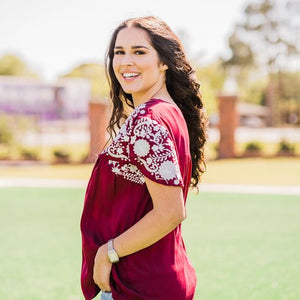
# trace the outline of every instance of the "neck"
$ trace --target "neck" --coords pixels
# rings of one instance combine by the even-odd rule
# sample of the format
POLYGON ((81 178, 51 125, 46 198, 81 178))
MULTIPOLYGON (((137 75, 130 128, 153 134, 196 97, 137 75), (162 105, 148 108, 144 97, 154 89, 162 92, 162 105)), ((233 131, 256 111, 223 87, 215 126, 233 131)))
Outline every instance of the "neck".
POLYGON ((153 98, 155 98, 163 100, 170 102, 174 102, 173 101, 167 90, 166 84, 164 83, 161 85, 157 86, 155 85, 145 93, 141 95, 132 95, 133 97, 134 106, 136 107, 140 105, 153 98))

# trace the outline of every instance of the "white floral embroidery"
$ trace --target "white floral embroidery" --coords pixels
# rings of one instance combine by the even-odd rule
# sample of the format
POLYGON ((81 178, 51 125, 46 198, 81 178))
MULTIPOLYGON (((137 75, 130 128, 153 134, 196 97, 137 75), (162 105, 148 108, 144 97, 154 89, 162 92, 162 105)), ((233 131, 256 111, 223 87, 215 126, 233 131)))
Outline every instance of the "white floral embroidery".
POLYGON ((123 153, 123 149, 122 148, 118 148, 117 151, 118 154, 122 154, 123 153))
POLYGON ((143 174, 136 165, 141 165, 157 180, 164 180, 166 183, 171 182, 176 185, 180 184, 181 178, 175 147, 169 136, 168 130, 150 117, 144 116, 146 112, 145 108, 145 104, 138 106, 134 111, 121 128, 113 143, 103 152, 113 158, 118 160, 108 160, 112 167, 112 172, 123 177, 125 179, 141 184, 145 182, 143 174), (134 156, 135 161, 131 161, 134 156))
POLYGON ((160 166, 158 172, 161 176, 167 180, 168 180, 172 179, 176 177, 176 169, 174 163, 170 161, 164 161, 160 166))
POLYGON ((152 163, 152 159, 151 158, 147 158, 146 160, 147 164, 151 164, 152 163))
POLYGON ((113 165, 112 170, 112 172, 125 178, 126 179, 139 184, 144 184, 145 182, 143 175, 137 167, 129 163, 130 164, 125 164, 121 165, 120 162, 116 161, 109 160, 109 164, 113 165))
POLYGON ((149 143, 145 140, 143 139, 139 139, 141 140, 137 140, 134 145, 134 150, 135 154, 142 157, 147 155, 149 153, 150 147, 149 143))

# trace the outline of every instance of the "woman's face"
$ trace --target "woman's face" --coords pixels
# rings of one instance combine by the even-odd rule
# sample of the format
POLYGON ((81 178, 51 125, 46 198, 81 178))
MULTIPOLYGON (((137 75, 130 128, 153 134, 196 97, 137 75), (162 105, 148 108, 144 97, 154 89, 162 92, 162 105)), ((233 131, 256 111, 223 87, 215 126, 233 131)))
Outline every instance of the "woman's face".
POLYGON ((118 34, 115 42, 113 62, 113 69, 116 77, 125 92, 132 95, 133 99, 140 99, 147 95, 152 96, 151 92, 156 90, 165 83, 165 71, 168 67, 160 62, 157 51, 152 46, 147 32, 138 28, 132 27, 122 29, 118 34))

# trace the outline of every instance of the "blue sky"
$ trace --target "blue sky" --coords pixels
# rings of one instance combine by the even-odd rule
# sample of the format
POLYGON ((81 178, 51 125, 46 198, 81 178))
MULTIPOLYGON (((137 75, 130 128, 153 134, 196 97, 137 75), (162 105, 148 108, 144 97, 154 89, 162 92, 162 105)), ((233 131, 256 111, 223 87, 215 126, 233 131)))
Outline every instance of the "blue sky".
POLYGON ((149 1, 141 0, 113 0, 107 1, 95 0, 0 0, 0 7, 1 14, 0 23, 0 56, 7 53, 14 53, 21 57, 46 80, 51 81, 60 75, 70 71, 73 67, 85 62, 102 62, 112 31, 124 19, 135 16, 154 15, 164 19, 176 33, 181 36, 189 57, 198 57, 199 62, 206 63, 218 57, 228 55, 227 39, 234 26, 243 16, 243 9, 249 1, 245 0, 180 0, 153 0, 149 1))

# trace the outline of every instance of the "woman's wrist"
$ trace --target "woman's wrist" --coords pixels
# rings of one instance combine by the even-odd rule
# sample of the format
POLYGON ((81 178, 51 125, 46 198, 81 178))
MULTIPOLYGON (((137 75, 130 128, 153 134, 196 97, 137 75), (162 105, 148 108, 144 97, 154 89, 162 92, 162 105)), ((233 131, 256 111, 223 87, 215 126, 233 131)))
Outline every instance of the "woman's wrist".
POLYGON ((104 262, 109 262, 110 264, 110 261, 107 254, 108 250, 108 246, 106 242, 105 244, 104 244, 98 248, 96 256, 98 256, 99 259, 104 262))
POLYGON ((117 263, 119 260, 119 256, 117 252, 114 247, 114 239, 110 239, 106 245, 107 245, 107 254, 108 258, 111 263, 117 263))

